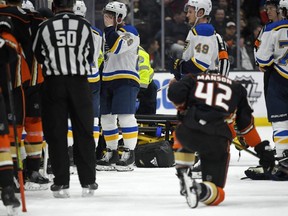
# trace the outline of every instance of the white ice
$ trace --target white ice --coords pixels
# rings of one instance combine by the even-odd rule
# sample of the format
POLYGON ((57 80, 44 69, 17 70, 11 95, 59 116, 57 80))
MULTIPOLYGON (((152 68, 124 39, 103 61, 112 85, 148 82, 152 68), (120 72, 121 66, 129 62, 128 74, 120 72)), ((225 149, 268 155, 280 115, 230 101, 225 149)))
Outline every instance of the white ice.
MULTIPOLYGON (((179 195, 179 183, 174 168, 137 168, 132 172, 97 172, 97 181, 100 187, 95 193, 94 197, 86 198, 81 198, 81 189, 77 175, 71 175, 70 193, 71 197, 68 199, 57 199, 53 197, 51 191, 33 192, 25 191, 27 211, 26 214, 20 211, 19 215, 28 216, 131 216, 219 216, 266 216, 287 215, 288 209, 288 182, 263 181, 241 180, 244 175, 244 170, 250 166, 254 166, 258 164, 257 159, 242 150, 240 160, 238 152, 232 144, 231 149, 231 160, 225 189, 226 195, 225 201, 221 205, 213 207, 203 205, 201 202, 196 209, 190 209, 186 203, 185 198, 179 195)), ((259 127, 258 130, 262 138, 271 140, 272 131, 270 127, 259 127)), ((4 207, 0 203, 0 216, 6 215, 4 207)))

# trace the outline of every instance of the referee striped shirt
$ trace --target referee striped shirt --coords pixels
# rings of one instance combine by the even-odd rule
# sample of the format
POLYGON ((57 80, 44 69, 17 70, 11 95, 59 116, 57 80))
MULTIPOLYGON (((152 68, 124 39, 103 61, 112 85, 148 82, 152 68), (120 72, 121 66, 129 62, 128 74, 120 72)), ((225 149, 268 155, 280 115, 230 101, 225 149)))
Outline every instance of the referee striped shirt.
POLYGON ((41 24, 37 32, 33 45, 33 49, 38 62, 43 65, 43 76, 55 76, 62 75, 66 76, 79 75, 91 75, 92 73, 91 63, 93 63, 95 59, 95 41, 94 41, 90 23, 86 20, 74 14, 74 13, 70 11, 68 12, 62 12, 55 15, 55 17, 49 19, 41 24))

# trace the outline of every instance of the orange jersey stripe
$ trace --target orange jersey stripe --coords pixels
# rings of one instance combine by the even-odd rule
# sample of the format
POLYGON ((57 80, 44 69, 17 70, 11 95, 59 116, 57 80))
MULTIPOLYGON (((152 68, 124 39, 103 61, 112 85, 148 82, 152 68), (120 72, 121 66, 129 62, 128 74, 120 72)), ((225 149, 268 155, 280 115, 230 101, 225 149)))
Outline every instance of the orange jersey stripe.
POLYGON ((218 53, 219 60, 220 59, 228 59, 228 55, 227 51, 223 51, 225 50, 221 51, 218 53))

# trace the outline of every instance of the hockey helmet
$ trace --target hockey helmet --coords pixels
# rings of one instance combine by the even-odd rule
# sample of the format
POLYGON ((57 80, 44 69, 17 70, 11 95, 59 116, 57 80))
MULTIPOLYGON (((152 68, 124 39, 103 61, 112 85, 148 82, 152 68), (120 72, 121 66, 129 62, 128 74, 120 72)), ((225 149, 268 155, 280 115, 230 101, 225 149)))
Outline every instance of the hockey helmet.
POLYGON ((73 7, 73 6, 75 2, 75 0, 53 0, 53 5, 56 7, 63 7, 61 8, 69 7, 67 8, 73 7))
POLYGON ((35 9, 34 6, 31 1, 27 0, 23 0, 22 4, 22 8, 24 9, 28 9, 33 10, 35 9))
POLYGON ((77 0, 74 5, 73 8, 73 10, 75 14, 80 16, 85 17, 86 15, 87 8, 84 1, 80 0, 77 0))
POLYGON ((197 13, 200 9, 202 9, 204 10, 204 15, 210 16, 209 15, 212 10, 212 4, 211 0, 188 0, 188 2, 186 3, 184 7, 184 11, 186 11, 189 9, 186 7, 191 6, 195 8, 196 15, 197 13))
POLYGON ((104 13, 108 11, 109 12, 114 12, 115 14, 115 18, 116 16, 117 23, 121 23, 123 21, 127 14, 127 8, 125 4, 120 2, 113 1, 113 2, 108 3, 105 7, 103 11, 104 13))
POLYGON ((281 9, 286 8, 284 9, 288 10, 288 0, 280 0, 279 4, 279 8, 281 9))

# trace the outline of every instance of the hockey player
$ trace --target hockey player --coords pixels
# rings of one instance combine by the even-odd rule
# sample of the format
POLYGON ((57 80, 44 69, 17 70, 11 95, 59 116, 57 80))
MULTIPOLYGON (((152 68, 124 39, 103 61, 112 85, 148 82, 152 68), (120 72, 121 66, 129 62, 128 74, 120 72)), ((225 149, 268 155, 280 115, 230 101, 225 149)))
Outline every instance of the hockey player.
POLYGON ((137 30, 132 25, 124 25, 124 19, 127 14, 127 9, 125 4, 114 1, 107 4, 103 10, 104 16, 104 38, 105 46, 104 61, 103 76, 102 76, 100 105, 101 123, 102 128, 107 147, 107 150, 103 158, 97 162, 97 170, 107 170, 130 171, 134 170, 132 166, 135 160, 134 149, 137 143, 138 129, 135 113, 136 100, 139 89, 139 75, 137 69, 138 48, 140 43, 139 36, 137 30), (120 161, 117 149, 118 145, 119 134, 117 122, 117 118, 120 126, 124 143, 124 149, 120 161))
MULTIPOLYGON (((267 14, 269 21, 261 30, 258 35, 257 38, 254 43, 254 55, 256 58, 256 53, 259 48, 262 39, 262 35, 265 30, 267 27, 267 25, 269 25, 274 22, 281 20, 281 17, 279 11, 279 0, 266 0, 265 5, 265 10, 267 14)), ((249 178, 257 180, 266 179, 266 180, 271 178, 271 177, 270 173, 265 170, 260 166, 255 166, 257 167, 249 167, 245 172, 246 176, 249 178)), ((269 66, 271 67, 265 67, 265 71, 263 80, 264 84, 264 92, 265 102, 268 102, 266 101, 267 89, 270 75, 273 70, 273 65, 269 66)), ((259 64, 255 58, 256 64, 257 65, 259 66, 259 64)), ((258 70, 262 70, 260 66, 258 70)))
POLYGON ((0 177, 1 197, 3 204, 7 207, 8 215, 14 215, 20 205, 19 200, 15 196, 14 192, 13 169, 13 163, 10 150, 10 141, 8 136, 9 130, 6 111, 7 101, 9 105, 9 100, 7 100, 8 95, 7 91, 8 89, 7 85, 6 66, 7 64, 14 63, 18 61, 18 44, 14 36, 10 33, 12 26, 11 21, 4 17, 0 17, 0 34, 5 36, 4 37, 0 36, 0 67, 1 69, 0 76, 0 126, 1 124, 0 131, 0 177), (6 99, 4 99, 3 94, 5 95, 6 99))
POLYGON ((218 205, 224 200, 225 196, 224 188, 225 184, 230 155, 229 150, 230 144, 235 135, 233 130, 230 129, 230 123, 235 121, 238 129, 249 145, 253 147, 260 159, 260 164, 267 169, 274 167, 274 156, 268 141, 261 142, 260 138, 255 128, 252 113, 253 112, 247 100, 247 94, 246 90, 241 84, 231 80, 228 78, 217 74, 201 73, 196 75, 191 74, 183 77, 180 81, 172 83, 168 89, 168 97, 174 104, 178 112, 178 116, 180 123, 176 129, 176 137, 186 151, 180 151, 175 153, 177 175, 180 180, 181 189, 180 194, 188 196, 187 200, 191 207, 196 207, 198 198, 202 202, 207 205, 218 205), (199 183, 191 182, 189 168, 193 165, 196 151, 200 154, 203 182, 199 183), (193 202, 194 194, 196 197, 193 202))
MULTIPOLYGON (((265 4, 265 8, 269 21, 268 25, 269 24, 281 20, 281 17, 279 11, 279 0, 266 0, 265 4)), ((254 44, 254 56, 255 56, 261 42, 261 38, 264 31, 267 25, 267 23, 261 30, 254 44)), ((267 89, 267 85, 269 80, 270 74, 269 70, 266 69, 266 72, 268 73, 264 73, 264 92, 266 98, 267 89)), ((259 65, 259 64, 256 59, 256 64, 259 65)), ((259 69, 261 70, 261 66, 259 69)))
MULTIPOLYGON (((30 22, 29 18, 25 12, 19 7, 13 4, 21 5, 21 1, 13 1, 7 0, 6 3, 8 5, 0 5, 0 15, 10 17, 13 24, 13 31, 15 36, 17 40, 20 44, 17 48, 19 58, 17 64, 11 64, 10 69, 13 82, 13 84, 16 80, 13 91, 15 102, 16 113, 17 135, 18 138, 21 138, 22 134, 25 114, 25 103, 23 99, 25 98, 24 92, 24 88, 28 86, 31 79, 30 69, 32 65, 31 57, 33 57, 30 29, 30 22)), ((9 120, 9 140, 10 138, 12 156, 14 164, 15 170, 17 166, 16 157, 17 157, 16 152, 14 136, 13 124, 9 120)), ((25 149, 21 146, 20 148, 22 153, 22 160, 25 159, 25 149)), ((9 109, 7 109, 8 114, 9 116, 9 109)), ((21 140, 17 140, 18 144, 21 140)), ((17 176, 16 172, 14 176, 17 176)))
POLYGON ((275 144, 277 157, 279 158, 279 164, 274 172, 276 174, 271 177, 277 180, 288 180, 287 170, 288 166, 288 91, 287 87, 288 81, 288 67, 286 63, 287 55, 287 43, 288 5, 288 0, 280 0, 279 4, 280 14, 283 19, 279 21, 268 24, 263 32, 260 45, 256 53, 256 59, 261 69, 265 74, 268 69, 270 74, 270 75, 266 93, 266 103, 268 115, 268 120, 272 123, 273 131, 273 139, 275 144), (282 168, 286 173, 281 171, 282 168))
POLYGON ((154 81, 153 82, 154 70, 150 64, 150 58, 148 53, 140 46, 138 52, 139 57, 138 58, 138 70, 140 78, 140 90, 137 97, 139 104, 136 114, 151 115, 156 114, 157 104, 157 90, 158 88, 154 81))
POLYGON ((33 48, 36 57, 39 63, 43 64, 43 69, 44 81, 42 91, 42 109, 43 129, 45 138, 48 144, 51 165, 54 176, 54 184, 50 186, 55 198, 69 198, 70 177, 67 135, 68 129, 68 116, 71 118, 74 141, 74 159, 77 169, 79 179, 82 189, 82 196, 86 196, 93 195, 98 186, 96 182, 96 173, 95 166, 96 162, 95 153, 95 142, 93 138, 93 123, 94 119, 93 115, 92 96, 87 78, 87 76, 92 74, 91 64, 95 61, 95 42, 90 23, 86 20, 74 14, 73 11, 74 0, 60 1, 62 0, 54 0, 53 4, 55 16, 40 25, 34 41, 33 48))
MULTIPOLYGON (((198 73, 206 71, 206 69, 213 69, 218 68, 221 75, 228 76, 229 71, 230 67, 230 63, 228 59, 228 55, 226 46, 222 38, 219 34, 215 33, 214 27, 210 24, 210 14, 212 9, 212 5, 211 0, 189 0, 185 6, 184 10, 187 14, 188 22, 193 26, 189 32, 185 42, 184 50, 182 55, 182 59, 172 59, 171 66, 170 70, 174 75, 177 80, 178 80, 185 74, 193 72, 194 73, 198 73)), ((173 78, 172 82, 176 80, 173 78)))
MULTIPOLYGON (((222 37, 217 33, 215 33, 215 29, 210 23, 210 15, 212 8, 212 4, 211 0, 199 0, 195 1, 189 0, 185 6, 184 10, 187 14, 188 22, 192 27, 188 34, 186 40, 183 54, 181 59, 177 59, 172 61, 171 72, 175 77, 170 82, 170 83, 180 79, 184 75, 191 73, 200 73, 206 71, 206 69, 214 69, 218 68, 218 73, 224 76, 229 76, 230 63, 228 58, 228 54, 226 45, 222 37)), ((197 164, 196 163, 193 172, 197 172, 201 169, 201 165, 200 159, 197 164)))
MULTIPOLYGON (((99 115, 100 109, 100 78, 99 67, 102 62, 103 61, 103 57, 101 49, 102 45, 102 34, 101 30, 93 26, 92 25, 92 30, 94 34, 94 39, 97 46, 96 48, 95 46, 95 56, 96 58, 92 66, 92 75, 88 75, 88 79, 92 93, 93 99, 94 121, 94 136, 95 142, 97 147, 99 136, 99 119, 100 113, 99 115), (100 63, 99 61, 100 58, 100 63), (102 57, 102 61, 101 60, 102 57)), ((79 16, 85 18, 87 9, 84 1, 80 0, 77 0, 74 5, 73 8, 74 13, 79 16)))
MULTIPOLYGON (((31 87, 27 81, 24 85, 25 105, 23 113, 25 113, 24 120, 24 126, 26 134, 24 140, 25 152, 27 155, 25 162, 25 189, 28 190, 37 190, 48 189, 47 183, 50 181, 39 173, 42 153, 43 139, 42 125, 40 109, 40 105, 39 86, 35 86, 31 87)), ((29 66, 28 70, 31 75, 31 83, 35 85, 42 82, 43 80, 41 68, 33 56, 32 47, 33 35, 35 35, 39 24, 45 19, 36 12, 29 9, 22 10, 20 7, 22 2, 21 0, 7 0, 6 2, 7 6, 0 11, 13 17, 12 21, 16 32, 22 47, 24 48, 25 60, 29 66), (18 36, 18 34, 22 34, 25 29, 27 36, 18 36), (29 39, 29 44, 25 41, 29 39)))

